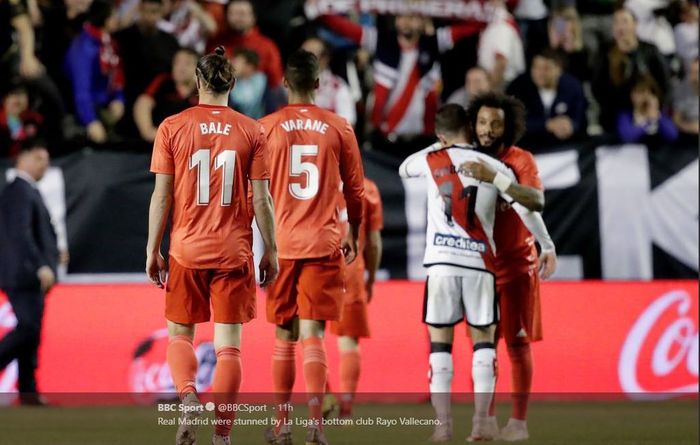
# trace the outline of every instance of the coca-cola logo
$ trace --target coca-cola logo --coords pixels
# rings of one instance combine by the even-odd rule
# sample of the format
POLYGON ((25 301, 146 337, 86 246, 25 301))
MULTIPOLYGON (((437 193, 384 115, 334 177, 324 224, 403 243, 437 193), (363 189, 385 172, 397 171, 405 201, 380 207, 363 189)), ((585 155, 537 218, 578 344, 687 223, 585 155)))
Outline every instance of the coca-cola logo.
MULTIPOLYGON (((175 393, 175 388, 166 359, 168 340, 167 329, 162 329, 155 332, 137 345, 130 369, 129 384, 135 399, 143 403, 150 403, 169 394, 175 393)), ((205 341, 196 345, 195 349, 198 361, 198 370, 196 378, 197 391, 204 392, 212 385, 213 373, 216 362, 216 355, 212 341, 205 341)))
POLYGON ((633 325, 622 347, 618 365, 618 374, 621 387, 632 398, 669 398, 682 393, 698 393, 698 353, 699 341, 697 319, 692 317, 697 314, 697 302, 685 290, 674 290, 660 296, 646 308, 633 325))

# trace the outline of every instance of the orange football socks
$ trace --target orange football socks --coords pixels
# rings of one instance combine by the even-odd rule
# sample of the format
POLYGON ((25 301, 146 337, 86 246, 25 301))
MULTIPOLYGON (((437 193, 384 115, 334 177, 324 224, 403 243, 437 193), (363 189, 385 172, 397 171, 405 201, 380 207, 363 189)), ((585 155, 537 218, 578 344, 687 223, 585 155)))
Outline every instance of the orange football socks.
POLYGON ((326 385, 327 375, 327 366, 326 353, 322 339, 318 337, 310 337, 302 341, 304 364, 304 376, 306 385, 306 389, 309 399, 309 408, 310 418, 316 421, 320 429, 322 425, 322 407, 321 403, 326 385))
POLYGON ((216 406, 216 418, 220 421, 216 423, 215 431, 217 435, 228 436, 230 432, 235 416, 235 411, 228 407, 220 411, 219 407, 234 404, 240 387, 242 371, 240 352, 238 348, 230 346, 226 346, 217 349, 216 353, 217 359, 216 367, 214 375, 212 389, 214 393, 214 399, 216 406))
POLYGON ((183 335, 178 335, 170 338, 167 349, 166 358, 179 398, 182 399, 188 392, 196 392, 195 382, 198 364, 191 337, 183 335))
POLYGON ((288 414, 287 410, 281 405, 285 405, 290 401, 291 395, 295 380, 295 354, 296 342, 292 342, 284 340, 276 339, 272 360, 272 368, 273 388, 275 392, 275 402, 277 405, 277 417, 280 422, 276 432, 279 433, 280 428, 287 422, 288 414))

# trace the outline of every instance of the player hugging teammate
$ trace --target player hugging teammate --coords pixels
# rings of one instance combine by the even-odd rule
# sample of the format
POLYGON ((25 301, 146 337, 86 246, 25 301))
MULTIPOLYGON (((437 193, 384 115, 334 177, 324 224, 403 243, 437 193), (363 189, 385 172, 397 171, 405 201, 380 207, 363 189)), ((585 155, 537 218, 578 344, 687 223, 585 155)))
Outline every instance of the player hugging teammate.
POLYGON ((425 288, 424 321, 428 326, 431 344, 430 365, 430 384, 431 398, 439 423, 430 439, 435 442, 451 441, 452 435, 450 395, 453 372, 452 353, 453 327, 466 318, 473 343, 472 371, 475 411, 469 441, 501 439, 522 440, 528 437, 525 415, 532 373, 529 341, 540 340, 538 263, 532 233, 543 249, 539 262, 544 277, 551 275, 556 265, 554 247, 540 214, 544 204, 542 189, 534 159, 529 153, 513 146, 524 130, 522 106, 515 99, 496 93, 488 93, 474 99, 466 112, 461 106, 452 104, 441 107, 436 116, 436 132, 439 142, 407 158, 398 171, 403 178, 426 177, 428 218, 424 264, 429 270, 425 288), (492 411, 496 376, 496 343, 498 334, 504 336, 513 365, 515 405, 512 418, 500 434, 492 411), (501 312, 500 331, 496 331, 501 312))
MULTIPOLYGON (((234 402, 241 382, 240 342, 242 325, 255 317, 255 288, 252 257, 251 215, 255 216, 266 248, 260 263, 262 287, 268 287, 266 319, 277 326, 272 365, 273 385, 278 405, 287 406, 295 381, 295 344, 301 339, 310 416, 305 444, 328 444, 323 432, 321 403, 327 382, 326 352, 323 341, 326 321, 332 321, 347 362, 341 390, 347 397, 343 414, 348 415, 359 372, 358 338, 367 335, 366 308, 379 259, 381 208, 376 187, 365 180, 354 130, 344 119, 313 104, 319 76, 318 59, 302 49, 289 56, 284 83, 289 92, 289 105, 257 122, 226 107, 235 80, 232 67, 220 48, 199 60, 196 70, 200 104, 165 120, 157 131, 151 167, 157 178, 150 206, 146 271, 153 284, 166 289, 165 312, 169 334, 167 360, 179 396, 186 408, 175 439, 179 445, 196 443, 194 417, 203 412, 195 384, 197 360, 193 347, 195 324, 209 321, 212 306, 217 364, 213 382, 218 421, 212 444, 228 445, 234 412, 221 412, 217 407, 234 402), (172 226, 167 283, 160 243, 172 209, 172 226), (358 243, 365 244, 365 231, 370 248, 366 266, 346 270, 358 254, 358 243), (367 286, 346 297, 345 277, 360 283, 365 267, 370 271, 367 286), (347 222, 340 216, 338 190, 342 190, 347 222)), ((544 202, 536 166, 531 155, 513 145, 522 132, 522 107, 506 96, 489 94, 475 98, 467 111, 457 105, 446 105, 437 112, 436 132, 440 142, 407 158, 400 168, 401 177, 427 177, 428 225, 425 265, 428 269, 424 321, 430 328, 431 399, 439 421, 431 440, 451 440, 450 388, 453 373, 452 356, 453 326, 466 318, 474 344, 472 369, 475 397, 475 413, 470 441, 495 439, 500 434, 492 412, 499 308, 502 315, 501 330, 513 363, 515 400, 513 416, 499 436, 507 440, 527 439, 525 416, 532 373, 529 341, 540 340, 538 263, 532 234, 542 248, 539 265, 545 278, 556 268, 555 249, 540 215, 544 202)), ((286 411, 278 410, 279 425, 264 432, 270 445, 292 444, 286 411)))

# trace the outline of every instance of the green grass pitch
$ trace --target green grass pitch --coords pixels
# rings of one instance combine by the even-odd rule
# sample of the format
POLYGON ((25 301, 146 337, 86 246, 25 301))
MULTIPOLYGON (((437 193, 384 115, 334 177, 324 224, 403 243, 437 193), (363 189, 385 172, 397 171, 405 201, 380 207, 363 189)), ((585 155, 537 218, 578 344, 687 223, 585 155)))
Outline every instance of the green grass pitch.
MULTIPOLYGON (((601 401, 572 402, 536 401, 531 404, 528 420, 531 438, 525 443, 543 445, 693 445, 698 443, 698 400, 677 400, 660 402, 601 401)), ((173 444, 176 427, 159 425, 157 420, 176 418, 175 414, 159 413, 154 406, 133 407, 86 407, 72 408, 54 407, 40 408, 14 407, 0 409, 0 444, 17 445, 102 445, 173 444)), ((382 445, 427 444, 432 426, 391 426, 377 425, 376 419, 390 420, 403 418, 432 419, 432 409, 428 403, 420 404, 362 404, 355 407, 355 419, 372 419, 375 424, 366 426, 326 426, 326 434, 331 445, 354 445, 363 444, 382 445)), ((453 444, 463 443, 469 431, 472 406, 466 403, 454 403, 453 408, 455 431, 453 444)), ((235 426, 232 435, 232 444, 263 444, 262 435, 265 426, 235 426)), ((199 445, 211 443, 212 426, 200 426, 199 433, 199 445)), ((304 430, 303 426, 293 426, 295 443, 303 444, 304 430)), ((500 425, 506 421, 509 410, 509 405, 498 404, 500 425)), ((305 407, 296 406, 292 417, 303 419, 306 413, 305 407)), ((212 413, 205 413, 204 418, 213 418, 212 413)))

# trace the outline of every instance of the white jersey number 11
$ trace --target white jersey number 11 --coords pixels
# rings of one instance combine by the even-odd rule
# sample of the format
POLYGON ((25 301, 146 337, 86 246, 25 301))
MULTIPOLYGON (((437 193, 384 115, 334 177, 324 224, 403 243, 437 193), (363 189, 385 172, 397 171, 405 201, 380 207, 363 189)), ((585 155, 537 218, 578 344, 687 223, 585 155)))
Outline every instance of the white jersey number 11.
MULTIPOLYGON (((189 164, 189 169, 197 168, 198 177, 197 180, 197 205, 208 205, 210 201, 210 149, 200 149, 191 156, 189 164)), ((221 199, 221 206, 230 206, 232 201, 236 154, 235 150, 225 150, 215 157, 214 170, 223 168, 223 175, 221 199)))

